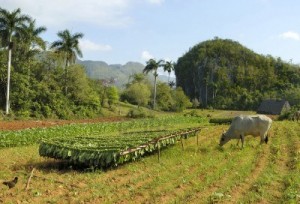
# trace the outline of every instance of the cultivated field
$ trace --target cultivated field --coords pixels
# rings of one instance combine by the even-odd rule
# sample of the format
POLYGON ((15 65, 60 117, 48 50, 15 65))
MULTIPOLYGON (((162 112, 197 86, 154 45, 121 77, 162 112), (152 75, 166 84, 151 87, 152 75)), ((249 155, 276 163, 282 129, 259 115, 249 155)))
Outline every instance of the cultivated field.
MULTIPOLYGON (((106 123, 106 128, 98 124, 67 125, 67 126, 9 132, 1 131, 0 139, 5 142, 9 136, 16 138, 26 136, 30 139, 18 143, 17 147, 5 148, 0 149, 0 180, 8 180, 18 176, 19 180, 15 188, 9 189, 5 185, 0 185, 0 203, 154 203, 212 203, 216 202, 225 203, 300 203, 300 123, 286 121, 273 123, 269 144, 259 145, 259 138, 246 138, 244 150, 236 146, 236 141, 231 141, 222 148, 218 147, 219 137, 223 130, 227 129, 229 125, 210 125, 206 117, 185 117, 176 115, 162 120, 151 119, 143 120, 106 123), (191 137, 183 141, 183 150, 180 142, 162 150, 159 163, 157 153, 116 167, 103 170, 77 169, 64 162, 38 156, 39 145, 35 143, 43 136, 51 137, 63 135, 67 137, 82 135, 86 136, 99 134, 114 135, 129 131, 129 125, 135 131, 166 130, 181 129, 187 127, 204 127, 198 135, 199 143, 197 147, 197 137, 191 137), (33 167, 34 171, 27 191, 25 187, 33 167), (7 135, 4 139, 1 135, 7 135)), ((212 116, 232 116, 237 113, 227 113, 214 112, 212 116)))

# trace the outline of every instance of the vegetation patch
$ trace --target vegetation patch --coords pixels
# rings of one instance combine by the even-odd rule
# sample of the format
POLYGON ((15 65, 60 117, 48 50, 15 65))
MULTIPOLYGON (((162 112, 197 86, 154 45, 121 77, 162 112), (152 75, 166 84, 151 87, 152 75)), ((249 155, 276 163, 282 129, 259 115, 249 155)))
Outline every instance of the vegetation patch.
POLYGON ((48 128, 43 128, 29 129, 14 131, 1 131, 0 138, 0 148, 12 147, 29 145, 41 142, 43 139, 47 139, 56 138, 60 135, 62 135, 66 138, 67 137, 75 137, 85 135, 85 136, 104 135, 118 134, 121 132, 126 132, 134 130, 139 130, 164 129, 168 128, 171 129, 176 129, 199 126, 200 123, 206 123, 206 120, 204 118, 194 117, 185 117, 181 115, 176 115, 172 116, 166 116, 158 118, 147 118, 143 119, 120 122, 107 122, 91 124, 73 124, 67 125, 48 128))
POLYGON ((233 118, 211 118, 209 121, 209 123, 217 124, 221 125, 219 124, 230 124, 232 122, 233 118))

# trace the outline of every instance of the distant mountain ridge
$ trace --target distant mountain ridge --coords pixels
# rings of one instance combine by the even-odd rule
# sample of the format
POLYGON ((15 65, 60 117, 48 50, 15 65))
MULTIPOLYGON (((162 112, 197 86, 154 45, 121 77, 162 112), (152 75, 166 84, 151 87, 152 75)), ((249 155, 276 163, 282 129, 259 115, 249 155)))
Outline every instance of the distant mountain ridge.
MULTIPOLYGON (((118 64, 112 64, 110 65, 103 61, 99 61, 85 60, 84 61, 78 60, 77 63, 82 65, 85 69, 88 76, 92 79, 106 79, 104 80, 114 79, 115 83, 116 86, 120 87, 124 87, 125 84, 129 82, 129 77, 137 73, 142 73, 145 66, 145 65, 142 64, 138 62, 128 62, 124 65, 118 64)), ((168 81, 168 77, 164 75, 159 75, 158 79, 161 81, 166 82, 168 81)), ((150 80, 153 78, 151 74, 149 74, 150 80)))

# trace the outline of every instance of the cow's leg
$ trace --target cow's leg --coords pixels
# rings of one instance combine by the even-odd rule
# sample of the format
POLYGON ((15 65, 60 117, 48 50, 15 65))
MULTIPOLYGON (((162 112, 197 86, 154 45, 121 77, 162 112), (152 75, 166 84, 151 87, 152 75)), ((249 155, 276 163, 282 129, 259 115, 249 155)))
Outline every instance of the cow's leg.
POLYGON ((244 136, 243 132, 240 136, 241 141, 242 145, 242 149, 243 148, 244 142, 244 136))
POLYGON ((263 144, 265 140, 265 135, 267 134, 260 133, 260 135, 261 139, 260 144, 263 144))

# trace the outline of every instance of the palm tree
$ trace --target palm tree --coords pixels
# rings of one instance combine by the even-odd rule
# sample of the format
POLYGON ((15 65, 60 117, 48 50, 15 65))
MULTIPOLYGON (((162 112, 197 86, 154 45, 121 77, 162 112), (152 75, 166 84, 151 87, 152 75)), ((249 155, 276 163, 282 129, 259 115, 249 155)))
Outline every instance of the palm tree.
POLYGON ((29 21, 31 20, 29 16, 21 14, 21 10, 19 8, 11 12, 8 11, 4 9, 0 8, 0 34, 3 45, 8 47, 8 62, 7 83, 6 104, 6 114, 9 114, 9 104, 10 82, 10 77, 11 67, 12 55, 13 41, 13 37, 17 34, 22 35, 20 34, 24 33, 24 28, 29 21))
POLYGON ((43 26, 39 27, 36 27, 35 20, 31 21, 30 21, 28 26, 23 28, 26 32, 26 35, 24 41, 25 39, 27 44, 28 42, 29 50, 36 52, 40 50, 40 49, 45 50, 46 48, 46 44, 45 42, 39 35, 47 30, 47 28, 43 26))
POLYGON ((79 47, 79 39, 83 38, 84 35, 81 33, 76 33, 73 35, 72 36, 68 29, 57 33, 58 37, 62 39, 57 41, 56 41, 51 44, 50 49, 55 49, 55 51, 64 55, 66 62, 66 67, 67 67, 73 63, 75 63, 76 57, 77 56, 82 57, 82 53, 79 47))
POLYGON ((163 68, 165 72, 167 71, 169 75, 168 78, 168 82, 169 84, 170 76, 171 73, 174 69, 174 63, 171 62, 171 61, 167 61, 163 64, 163 68))
MULTIPOLYGON (((28 25, 24 26, 25 35, 19 37, 24 46, 22 48, 20 45, 20 51, 25 54, 23 54, 23 58, 24 57, 26 61, 30 63, 32 58, 42 51, 46 49, 46 43, 39 35, 47 30, 46 27, 42 26, 40 27, 36 27, 36 25, 35 20, 31 20, 28 25)), ((31 70, 29 67, 31 67, 32 66, 28 66, 28 70, 27 69, 28 75, 28 81, 30 81, 30 74, 31 70)))
POLYGON ((46 31, 46 27, 42 26, 40 27, 36 27, 35 20, 29 20, 31 21, 27 24, 29 25, 23 25, 23 29, 24 31, 23 35, 16 34, 16 40, 18 40, 18 47, 14 47, 13 51, 15 51, 22 54, 18 56, 18 59, 22 58, 25 62, 30 62, 32 58, 42 51, 46 49, 46 43, 39 35, 44 32, 46 31))
POLYGON ((84 35, 81 33, 76 33, 72 35, 69 31, 69 30, 65 30, 57 33, 57 34, 60 39, 61 40, 56 41, 51 44, 50 49, 55 49, 55 52, 62 54, 65 60, 65 94, 67 94, 67 79, 68 71, 67 72, 68 66, 76 62, 75 61, 77 56, 82 57, 82 53, 79 47, 79 39, 83 38, 84 35))
POLYGON ((146 62, 147 64, 142 72, 147 74, 151 71, 153 71, 154 77, 154 94, 153 105, 153 109, 155 109, 156 97, 156 83, 158 74, 157 72, 158 68, 163 66, 164 61, 163 60, 159 60, 157 63, 155 59, 151 59, 146 62))

